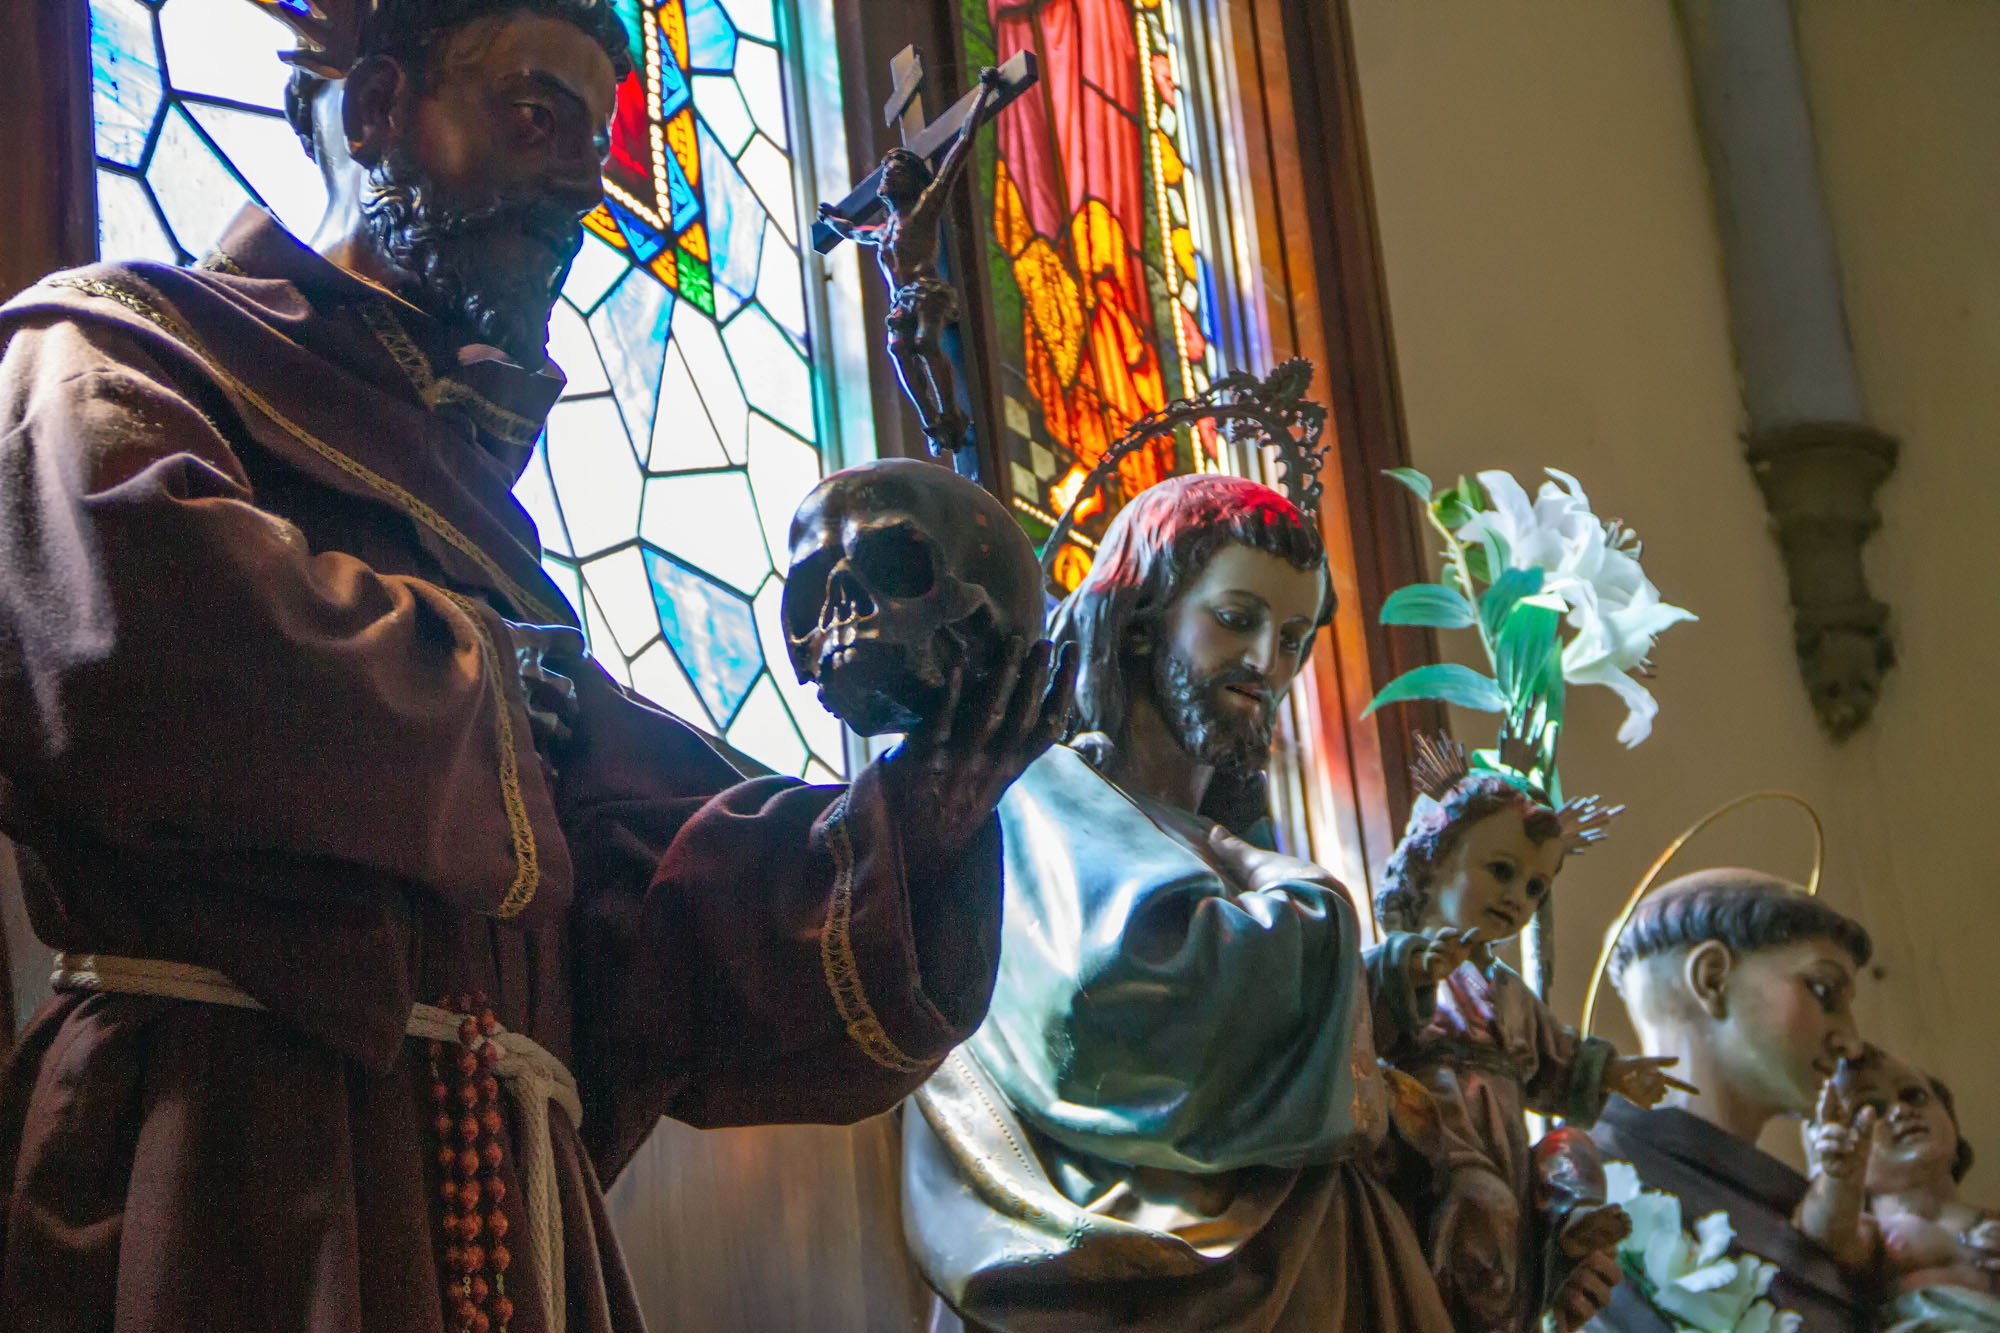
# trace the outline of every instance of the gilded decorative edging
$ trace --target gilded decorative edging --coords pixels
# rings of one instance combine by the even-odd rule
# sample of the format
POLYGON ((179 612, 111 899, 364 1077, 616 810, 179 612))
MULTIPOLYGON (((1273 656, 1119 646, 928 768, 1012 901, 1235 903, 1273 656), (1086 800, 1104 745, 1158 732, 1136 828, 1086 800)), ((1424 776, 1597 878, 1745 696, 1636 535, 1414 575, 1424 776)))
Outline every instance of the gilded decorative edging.
POLYGON ((824 977, 850 1038, 874 1063, 897 1072, 914 1073, 927 1069, 930 1063, 913 1059, 894 1044, 868 1002, 851 942, 854 854, 845 823, 847 797, 844 793, 830 812, 823 826, 827 845, 836 867, 832 899, 821 935, 820 948, 824 977))
POLYGON ((527 418, 502 408, 455 379, 437 377, 429 362, 383 301, 373 300, 359 308, 372 333, 397 362, 427 406, 434 409, 441 403, 449 402, 465 409, 479 427, 515 447, 529 447, 540 433, 539 425, 527 418))
POLYGON ((472 560, 507 598, 524 612, 551 623, 567 623, 567 617, 559 615, 505 573, 483 550, 445 517, 418 497, 311 434, 276 410, 274 406, 223 367, 192 332, 165 308, 148 288, 142 294, 115 283, 60 274, 45 280, 47 286, 69 288, 119 304, 177 338, 200 360, 208 373, 295 439, 364 484, 472 560))
POLYGON ((505 691, 502 661, 490 630, 471 601, 454 591, 440 589, 474 624, 495 696, 498 769, 517 869, 515 879, 504 896, 495 915, 506 920, 518 915, 532 900, 539 886, 538 851, 530 818, 527 813, 521 787, 512 720, 505 691))

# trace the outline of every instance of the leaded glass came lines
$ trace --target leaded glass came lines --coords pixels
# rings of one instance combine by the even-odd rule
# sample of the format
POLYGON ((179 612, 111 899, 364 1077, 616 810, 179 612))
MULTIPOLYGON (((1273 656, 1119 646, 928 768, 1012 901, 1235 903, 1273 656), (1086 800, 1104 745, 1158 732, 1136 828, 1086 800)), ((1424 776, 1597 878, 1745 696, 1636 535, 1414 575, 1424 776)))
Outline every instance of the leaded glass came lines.
MULTIPOLYGON (((515 493, 543 537, 544 566, 578 612, 594 654, 620 681, 777 771, 832 782, 845 767, 841 728, 792 677, 778 616, 788 519, 822 471, 815 377, 810 363, 788 79, 795 58, 773 0, 624 0, 637 71, 620 90, 604 206, 594 214, 551 321, 550 353, 569 381, 515 493)), ((246 201, 268 206, 295 235, 310 236, 324 207, 324 185, 281 115, 286 70, 275 54, 295 43, 283 26, 236 0, 90 0, 101 250, 106 255, 191 263, 246 201)))

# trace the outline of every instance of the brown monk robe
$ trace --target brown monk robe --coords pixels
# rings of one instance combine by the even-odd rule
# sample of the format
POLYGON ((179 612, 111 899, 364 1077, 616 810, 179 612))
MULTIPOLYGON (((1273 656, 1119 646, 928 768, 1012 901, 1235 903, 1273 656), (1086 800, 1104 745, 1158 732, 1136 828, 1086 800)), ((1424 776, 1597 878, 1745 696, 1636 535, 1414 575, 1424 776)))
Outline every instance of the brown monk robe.
MULTIPOLYGON (((898 767, 871 766, 849 790, 773 778, 743 783, 694 732, 585 669, 573 739, 552 781, 537 757, 504 622, 575 622, 539 566, 537 536, 510 491, 561 380, 489 358, 464 366, 435 324, 323 260, 251 209, 198 271, 106 264, 46 279, 0 313, 0 826, 47 863, 29 903, 38 935, 55 949, 195 963, 224 973, 271 1012, 124 994, 59 994, 32 1022, 0 1092, 0 1329, 439 1330, 442 1324, 436 1149, 423 1044, 403 1035, 412 1003, 482 989, 504 1025, 535 1040, 575 1071, 585 1112, 581 1134, 552 1106, 569 1330, 634 1330, 640 1321, 598 1195, 663 1113, 700 1125, 859 1119, 911 1092, 983 1015, 997 962, 998 832, 990 816, 964 853, 947 857, 901 818, 898 767)), ((517 1257, 527 1245, 511 1105, 503 1207, 517 1257)), ((530 1266, 508 1270, 513 1333, 542 1333, 530 1266)))

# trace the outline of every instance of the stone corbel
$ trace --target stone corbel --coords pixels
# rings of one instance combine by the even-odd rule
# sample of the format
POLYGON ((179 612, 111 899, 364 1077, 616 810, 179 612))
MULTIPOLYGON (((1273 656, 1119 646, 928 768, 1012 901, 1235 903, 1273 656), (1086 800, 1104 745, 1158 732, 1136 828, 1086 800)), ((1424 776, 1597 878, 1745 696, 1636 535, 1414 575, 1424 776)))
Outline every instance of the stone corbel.
POLYGON ((1811 704, 1822 726, 1836 740, 1845 739, 1869 720, 1879 696, 1883 672, 1896 661, 1886 605, 1871 595, 1863 565, 1862 546, 1881 523, 1873 498, 1898 461, 1898 441, 1869 426, 1843 422, 1798 422, 1755 433, 1746 438, 1746 455, 1762 492, 1787 571, 1796 651, 1811 704))

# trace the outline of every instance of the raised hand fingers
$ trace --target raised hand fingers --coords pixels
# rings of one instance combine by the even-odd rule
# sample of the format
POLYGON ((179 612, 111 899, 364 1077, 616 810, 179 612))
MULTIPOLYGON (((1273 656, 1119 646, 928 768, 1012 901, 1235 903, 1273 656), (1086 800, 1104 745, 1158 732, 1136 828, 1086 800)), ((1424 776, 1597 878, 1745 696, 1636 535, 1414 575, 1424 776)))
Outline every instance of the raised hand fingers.
POLYGON ((1661 1080, 1668 1088, 1691 1094, 1699 1094, 1701 1089, 1697 1086, 1673 1076, 1662 1073, 1659 1076, 1661 1080))
POLYGON ((954 733, 958 729, 965 672, 963 662, 952 667, 947 678, 944 697, 938 710, 925 724, 914 731, 909 739, 924 749, 933 752, 941 750, 949 744, 954 733))
POLYGON ((1840 1097, 1834 1085, 1833 1079, 1830 1077, 1823 1082, 1813 1119, 1820 1124, 1831 1124, 1844 1120, 1841 1111, 1840 1097))
POLYGON ((1056 654, 1054 668, 1040 703, 1037 720, 1029 735, 1030 742, 1040 749, 1059 741, 1067 734, 1075 704, 1075 689, 1080 656, 1074 643, 1062 645, 1056 654))
POLYGON ((1004 736, 1012 715, 1019 680, 1025 663, 1032 669, 1033 662, 1046 643, 1037 643, 1031 647, 1029 640, 1017 636, 1008 642, 999 669, 981 685, 978 699, 967 701, 980 709, 976 730, 970 739, 975 746, 982 746, 995 738, 1004 736))
POLYGON ((1003 725, 996 732, 995 739, 1000 746, 1010 749, 1018 747, 1034 731, 1041 720, 1045 697, 1054 666, 1055 648, 1047 641, 1038 641, 1029 650, 1005 708, 1003 725))

